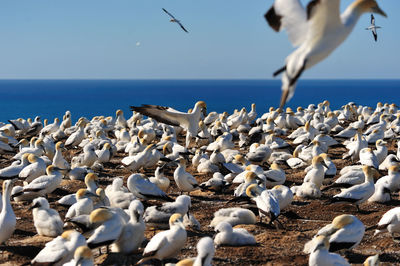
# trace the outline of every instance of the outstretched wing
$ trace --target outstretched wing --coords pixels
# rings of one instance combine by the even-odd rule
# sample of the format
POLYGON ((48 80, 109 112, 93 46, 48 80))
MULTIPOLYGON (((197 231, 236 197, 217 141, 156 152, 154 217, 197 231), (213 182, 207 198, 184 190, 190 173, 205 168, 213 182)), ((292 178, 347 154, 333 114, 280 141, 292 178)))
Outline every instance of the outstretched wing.
POLYGON ((375 28, 373 28, 372 31, 372 33, 374 37, 375 41, 377 41, 377 33, 375 28))
POLYGON ((188 32, 180 22, 178 22, 178 23, 183 30, 187 33, 188 33, 188 32))
POLYGON ((339 27, 342 23, 340 16, 340 0, 312 0, 307 6, 307 17, 309 25, 308 36, 316 42, 318 42, 320 38, 324 38, 326 32, 330 32, 330 29, 334 29, 339 27), (319 36, 319 38, 315 38, 315 36, 319 36))
POLYGON ((165 9, 163 7, 162 10, 166 13, 172 18, 175 20, 177 19, 170 13, 165 9))
POLYGON ((188 114, 180 112, 172 108, 154 105, 143 105, 140 107, 130 106, 131 110, 153 118, 158 121, 169 125, 176 126, 187 127, 189 122, 188 121, 188 114))
POLYGON ((306 11, 299 0, 275 0, 274 4, 264 16, 269 24, 274 30, 278 32, 285 29, 291 42, 293 46, 298 46, 302 44, 305 39, 307 34, 308 29, 307 20, 307 16, 306 11))

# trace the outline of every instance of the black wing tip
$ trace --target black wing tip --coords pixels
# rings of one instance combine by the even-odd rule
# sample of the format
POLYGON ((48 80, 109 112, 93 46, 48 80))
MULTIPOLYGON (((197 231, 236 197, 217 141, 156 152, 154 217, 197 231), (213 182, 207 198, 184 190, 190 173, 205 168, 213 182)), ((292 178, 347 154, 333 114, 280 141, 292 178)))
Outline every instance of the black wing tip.
POLYGON ((281 18, 283 17, 275 13, 275 10, 273 5, 265 14, 264 16, 266 20, 272 29, 276 31, 276 32, 280 32, 279 31, 281 27, 281 18))
POLYGON ((312 18, 314 8, 320 3, 320 0, 312 0, 312 1, 308 3, 307 8, 307 20, 310 20, 311 16, 312 18))
POLYGON ((282 72, 286 71, 287 66, 286 65, 284 66, 273 73, 273 77, 275 77, 282 73, 282 72))

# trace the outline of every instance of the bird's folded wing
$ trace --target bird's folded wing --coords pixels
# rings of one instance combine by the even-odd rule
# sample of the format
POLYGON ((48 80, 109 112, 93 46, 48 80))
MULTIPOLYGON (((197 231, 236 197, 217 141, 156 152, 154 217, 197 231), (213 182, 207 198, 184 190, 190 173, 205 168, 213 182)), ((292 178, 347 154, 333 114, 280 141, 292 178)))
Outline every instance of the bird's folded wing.
POLYGON ((265 17, 270 26, 276 31, 286 30, 289 38, 293 46, 298 46, 302 44, 306 37, 308 29, 307 20, 307 15, 306 11, 299 0, 275 0, 274 5, 270 9, 265 15, 265 17))
POLYGON ((342 23, 340 16, 340 0, 312 0, 307 6, 307 13, 308 25, 309 29, 307 38, 313 38, 317 42, 333 29, 339 28, 342 23))
POLYGON ((34 192, 39 191, 46 188, 49 183, 50 179, 48 176, 44 176, 36 179, 26 186, 24 187, 23 191, 32 191, 34 192))
POLYGON ((181 126, 186 123, 187 118, 187 114, 182 112, 180 112, 172 108, 153 105, 142 105, 141 107, 137 107, 131 106, 131 110, 153 118, 162 123, 168 124, 174 126, 181 126))

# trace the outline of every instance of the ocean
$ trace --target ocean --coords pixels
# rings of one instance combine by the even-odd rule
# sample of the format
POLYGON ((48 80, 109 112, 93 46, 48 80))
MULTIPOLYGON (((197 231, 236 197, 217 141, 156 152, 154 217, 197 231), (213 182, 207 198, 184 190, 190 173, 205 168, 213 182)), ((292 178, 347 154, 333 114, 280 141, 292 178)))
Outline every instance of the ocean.
MULTIPOLYGON (((192 107, 197 100, 204 100, 208 106, 208 112, 215 111, 220 112, 227 111, 231 114, 234 109, 245 107, 250 110, 251 103, 256 103, 259 115, 267 111, 270 106, 278 107, 281 92, 280 88, 281 84, 280 80, 0 80, 0 121, 5 122, 9 119, 24 118, 39 116, 52 120, 57 116, 61 119, 66 110, 71 110, 73 122, 82 116, 90 118, 96 115, 114 116, 117 109, 122 109, 128 119, 132 113, 128 110, 130 105, 153 104, 170 106, 178 110, 185 111, 192 107)), ((336 109, 351 101, 363 105, 375 107, 377 101, 400 104, 400 80, 300 80, 293 99, 289 102, 288 106, 293 107, 301 106, 305 107, 312 103, 316 104, 325 100, 330 100, 332 108, 336 109)))

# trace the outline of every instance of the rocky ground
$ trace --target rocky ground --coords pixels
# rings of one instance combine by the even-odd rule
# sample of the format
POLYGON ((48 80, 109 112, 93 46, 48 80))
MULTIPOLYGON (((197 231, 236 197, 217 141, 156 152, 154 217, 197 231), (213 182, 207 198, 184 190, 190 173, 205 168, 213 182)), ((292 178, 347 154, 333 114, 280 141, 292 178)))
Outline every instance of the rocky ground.
MULTIPOLYGON (((399 196, 394 194, 393 201, 388 204, 365 203, 361 205, 362 212, 358 212, 355 206, 343 204, 330 205, 326 203, 328 198, 339 191, 331 190, 318 200, 295 199, 293 203, 279 218, 282 226, 275 227, 259 223, 254 225, 242 226, 255 236, 258 244, 254 246, 234 247, 218 247, 213 261, 214 265, 308 265, 308 256, 302 252, 304 244, 322 227, 331 222, 334 217, 343 214, 355 214, 367 227, 377 223, 382 215, 388 210, 400 204, 399 196)), ((17 217, 17 226, 13 235, 0 249, 0 263, 11 265, 20 265, 29 263, 51 238, 38 236, 33 225, 32 214, 28 209, 28 204, 12 202, 12 205, 17 217)), ((237 203, 227 203, 233 196, 234 186, 222 193, 196 191, 191 193, 192 199, 191 213, 196 217, 201 224, 201 231, 189 230, 187 243, 176 260, 197 255, 196 244, 202 236, 212 236, 214 232, 208 226, 213 217, 213 213, 220 208, 238 206, 237 203)), ((374 237, 372 231, 367 231, 360 246, 349 252, 342 253, 352 264, 359 265, 369 256, 379 253, 381 262, 385 265, 400 265, 400 244, 394 242, 389 234, 385 234, 374 237)), ((56 209, 63 219, 67 209, 54 203, 63 195, 76 192, 78 188, 86 187, 82 181, 64 180, 60 188, 48 196, 51 207, 56 209)), ((112 182, 113 177, 123 176, 125 181, 131 173, 127 170, 118 168, 120 161, 124 154, 117 154, 99 175, 101 187, 105 187, 112 182)), ((141 258, 140 253, 128 256, 112 253, 100 255, 95 249, 95 263, 101 265, 133 265, 141 258)), ((305 174, 302 170, 291 170, 284 166, 287 178, 285 185, 301 184, 303 178, 305 174)), ((344 148, 330 149, 329 154, 339 170, 352 162, 340 159, 345 150, 344 148)), ((187 168, 197 179, 200 183, 212 176, 207 174, 196 174, 193 168, 187 168)), ((0 169, 11 164, 11 155, 2 155, 0 162, 0 169)), ((172 181, 169 193, 173 198, 178 195, 177 187, 172 181)), ((68 160, 79 150, 65 152, 68 160)), ((148 230, 146 234, 147 240, 151 238, 155 232, 148 230)), ((173 180, 173 168, 165 173, 173 180)), ((154 169, 147 169, 146 173, 150 175, 154 173, 154 169)), ((150 204, 162 204, 155 201, 150 204)), ((391 151, 395 150, 392 142, 391 151)), ((15 183, 20 184, 21 180, 15 183)))

